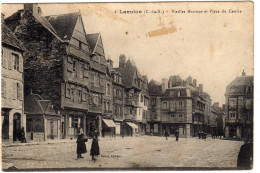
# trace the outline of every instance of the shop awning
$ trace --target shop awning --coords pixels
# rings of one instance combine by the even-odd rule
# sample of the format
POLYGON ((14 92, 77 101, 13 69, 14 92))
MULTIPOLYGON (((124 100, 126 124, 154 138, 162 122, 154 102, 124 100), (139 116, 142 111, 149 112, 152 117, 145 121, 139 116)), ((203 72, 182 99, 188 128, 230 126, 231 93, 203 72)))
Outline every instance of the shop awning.
POLYGON ((107 119, 103 119, 103 122, 109 127, 117 127, 117 126, 114 122, 113 120, 107 119))
POLYGON ((129 122, 127 122, 128 125, 134 129, 138 129, 138 126, 136 124, 129 122))

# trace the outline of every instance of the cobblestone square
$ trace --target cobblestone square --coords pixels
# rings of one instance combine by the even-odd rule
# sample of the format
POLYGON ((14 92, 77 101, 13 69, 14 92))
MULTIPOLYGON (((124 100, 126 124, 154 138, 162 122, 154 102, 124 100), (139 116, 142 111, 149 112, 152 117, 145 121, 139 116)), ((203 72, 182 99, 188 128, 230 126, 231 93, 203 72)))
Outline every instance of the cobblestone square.
POLYGON ((83 155, 84 159, 76 159, 76 144, 75 140, 64 143, 47 143, 35 145, 31 145, 8 147, 2 147, 3 165, 3 169, 13 166, 19 169, 55 168, 142 168, 161 167, 178 168, 183 167, 187 168, 191 167, 206 168, 235 168, 236 166, 237 157, 240 147, 244 142, 208 138, 206 141, 196 138, 180 138, 178 142, 176 142, 174 137, 170 137, 167 141, 164 137, 150 136, 141 136, 143 137, 109 138, 100 138, 99 144, 101 153, 96 162, 92 162, 89 153, 92 140, 90 139, 87 143, 87 153, 83 155))

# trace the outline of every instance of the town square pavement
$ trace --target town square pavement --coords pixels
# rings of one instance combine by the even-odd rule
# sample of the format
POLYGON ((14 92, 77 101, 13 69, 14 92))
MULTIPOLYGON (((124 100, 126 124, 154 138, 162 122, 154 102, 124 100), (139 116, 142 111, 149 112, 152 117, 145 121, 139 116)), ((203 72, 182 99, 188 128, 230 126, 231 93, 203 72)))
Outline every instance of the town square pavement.
POLYGON ((236 141, 207 138, 205 141, 197 138, 180 138, 178 142, 171 136, 167 141, 164 137, 150 136, 143 136, 141 137, 128 137, 122 138, 118 137, 114 138, 100 138, 99 144, 101 155, 98 157, 96 162, 92 162, 89 153, 91 145, 92 139, 91 139, 86 143, 88 152, 84 154, 82 159, 77 159, 76 154, 76 141, 74 140, 62 142, 50 142, 38 143, 34 145, 27 144, 25 145, 10 145, 2 146, 2 169, 13 168, 17 169, 58 168, 78 169, 79 168, 87 169, 98 168, 128 168, 132 169, 139 168, 151 168, 155 167, 172 169, 179 168, 213 168, 228 168, 232 169, 236 167, 237 158, 240 147, 243 143, 242 141, 236 141))

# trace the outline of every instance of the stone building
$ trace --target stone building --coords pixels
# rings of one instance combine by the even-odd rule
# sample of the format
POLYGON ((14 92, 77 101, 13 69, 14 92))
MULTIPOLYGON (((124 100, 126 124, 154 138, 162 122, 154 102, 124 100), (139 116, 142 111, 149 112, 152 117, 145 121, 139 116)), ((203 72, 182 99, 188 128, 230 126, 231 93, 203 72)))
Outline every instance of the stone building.
POLYGON ((123 130, 126 136, 127 135, 132 136, 139 133, 139 132, 143 131, 142 120, 143 119, 142 112, 139 110, 143 110, 139 106, 141 98, 140 95, 142 90, 141 86, 143 82, 143 79, 136 66, 129 58, 127 62, 125 55, 121 54, 119 58, 119 67, 114 69, 122 75, 122 83, 125 87, 125 117, 124 130, 123 130))
MULTIPOLYGON (((115 114, 116 114, 118 110, 115 110, 114 107, 114 101, 113 96, 114 98, 113 91, 113 86, 112 82, 113 80, 113 76, 112 72, 114 71, 113 68, 113 64, 112 60, 108 59, 107 62, 106 74, 104 79, 105 81, 105 93, 103 99, 103 112, 102 121, 103 119, 102 126, 102 135, 103 137, 108 136, 112 137, 117 134, 116 133, 117 125, 114 123, 113 119, 115 118, 115 114)), ((119 133, 120 135, 120 130, 119 133)))
MULTIPOLYGON (((89 97, 90 95, 89 109, 87 123, 87 134, 91 134, 95 129, 102 135, 102 123, 102 114, 104 113, 103 109, 105 105, 103 105, 105 101, 106 103, 106 110, 105 108, 106 113, 111 115, 112 111, 112 102, 111 97, 112 91, 111 82, 109 78, 109 76, 106 76, 107 72, 107 68, 106 63, 105 54, 102 41, 101 34, 97 33, 98 34, 87 34, 87 41, 88 41, 91 48, 91 54, 90 75, 89 84, 90 90, 89 97), (110 86, 106 89, 106 80, 110 86), (104 96, 106 92, 107 89, 106 99, 104 101, 104 96)), ((111 120, 110 123, 112 123, 111 120)))
POLYGON ((53 106, 49 100, 44 100, 41 96, 36 94, 30 93, 30 94, 26 96, 24 100, 25 100, 24 109, 27 114, 26 117, 27 137, 27 141, 33 140, 34 141, 39 141, 54 140, 61 139, 61 116, 57 114, 53 108, 53 106))
POLYGON ((2 38, 1 43, 2 47, 1 54, 2 59, 1 70, 1 96, 2 96, 1 100, 2 106, 1 110, 2 134, 2 140, 5 141, 10 141, 10 142, 18 140, 18 132, 23 126, 26 130, 26 116, 24 110, 24 96, 23 92, 24 88, 23 69, 23 54, 26 49, 24 47, 9 28, 8 28, 4 22, 4 16, 2 13, 1 24, 1 34, 2 38))
POLYGON ((242 75, 243 76, 236 77, 231 83, 230 82, 226 88, 225 99, 226 110, 225 111, 226 115, 225 124, 225 136, 229 138, 240 138, 238 139, 246 138, 248 137, 248 133, 253 130, 253 90, 254 86, 253 81, 253 76, 247 76, 245 72, 243 70, 242 75))
POLYGON ((74 138, 80 130, 86 132, 86 116, 89 110, 89 105, 90 77, 89 73, 91 62, 90 57, 92 54, 91 49, 87 40, 81 15, 79 12, 59 15, 47 16, 42 16, 41 11, 37 4, 24 4, 24 9, 15 13, 6 19, 6 23, 14 32, 17 37, 24 45, 28 51, 27 52, 24 57, 24 65, 25 95, 29 94, 31 90, 36 94, 40 94, 43 99, 51 101, 56 112, 61 115, 61 132, 62 138, 74 138))
MULTIPOLYGON (((120 72, 116 69, 114 67, 112 71, 111 69, 111 73, 113 81, 112 82, 113 90, 114 116, 114 121, 116 124, 116 135, 124 135, 124 125, 125 125, 123 121, 125 118, 125 87, 122 82, 122 76, 120 72)), ((109 60, 110 62, 111 67, 113 67, 113 65, 112 60, 109 60)))
POLYGON ((149 135, 152 133, 154 133, 151 135, 156 135, 160 136, 165 134, 162 131, 162 126, 161 107, 161 98, 163 94, 162 89, 162 84, 154 80, 151 80, 148 85, 148 89, 150 97, 150 100, 148 106, 149 113, 147 117, 146 134, 149 135))
MULTIPOLYGON (((214 115, 213 114, 212 119, 214 116, 214 120, 213 118, 214 121, 211 121, 214 126, 215 127, 217 132, 222 134, 224 133, 225 121, 225 116, 224 112, 220 106, 219 107, 219 102, 215 102, 212 106, 211 108, 212 108, 211 110, 214 115)), ((213 126, 212 124, 211 126, 213 126)))

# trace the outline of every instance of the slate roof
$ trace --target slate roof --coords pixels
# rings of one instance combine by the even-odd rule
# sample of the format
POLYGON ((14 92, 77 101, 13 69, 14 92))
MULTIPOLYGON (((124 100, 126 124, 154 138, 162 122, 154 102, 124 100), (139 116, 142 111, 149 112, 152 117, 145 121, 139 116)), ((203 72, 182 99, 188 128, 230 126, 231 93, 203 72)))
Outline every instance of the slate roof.
POLYGON ((24 104, 24 109, 27 114, 41 115, 45 114, 50 115, 56 115, 55 111, 54 110, 51 105, 51 102, 48 100, 43 100, 43 99, 40 95, 32 93, 25 97, 24 104))
POLYGON ((2 24, 1 30, 2 42, 8 45, 16 48, 22 51, 25 51, 26 50, 24 46, 22 44, 15 36, 9 28, 3 23, 2 24))
POLYGON ((247 86, 252 86, 253 84, 253 76, 242 76, 238 77, 230 83, 229 83, 228 87, 235 86, 242 86, 240 85, 247 86))
POLYGON ((162 94, 162 89, 159 82, 155 81, 156 80, 151 80, 148 84, 148 90, 150 95, 162 95, 163 93, 162 94))
MULTIPOLYGON (((76 24, 79 16, 79 12, 75 12, 77 13, 70 13, 58 15, 45 16, 47 22, 43 24, 50 28, 52 27, 54 28, 54 32, 57 33, 57 34, 61 39, 70 40, 71 38, 76 24), (49 25, 50 23, 50 27, 49 25)), ((42 18, 44 18, 43 16, 42 18)), ((43 20, 44 22, 44 19, 43 20)))
POLYGON ((218 103, 214 103, 212 106, 212 110, 216 113, 219 114, 223 114, 223 112, 219 106, 218 107, 218 103))
POLYGON ((88 42, 91 48, 93 54, 95 50, 95 46, 96 47, 100 34, 101 33, 95 33, 93 34, 88 34, 86 35, 87 39, 88 42))
POLYGON ((132 62, 128 59, 127 63, 126 61, 126 65, 127 66, 123 67, 114 68, 121 73, 122 77, 122 83, 127 87, 125 88, 130 88, 132 87, 133 79, 134 76, 136 72, 137 73, 138 70, 136 66, 132 64, 132 62))

